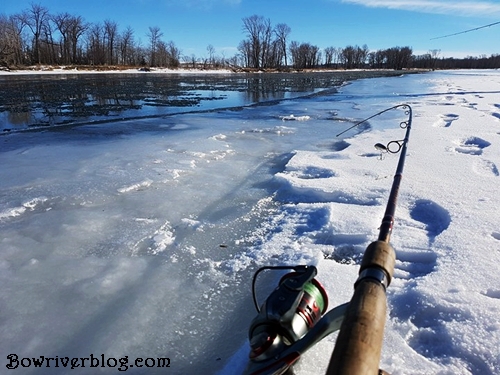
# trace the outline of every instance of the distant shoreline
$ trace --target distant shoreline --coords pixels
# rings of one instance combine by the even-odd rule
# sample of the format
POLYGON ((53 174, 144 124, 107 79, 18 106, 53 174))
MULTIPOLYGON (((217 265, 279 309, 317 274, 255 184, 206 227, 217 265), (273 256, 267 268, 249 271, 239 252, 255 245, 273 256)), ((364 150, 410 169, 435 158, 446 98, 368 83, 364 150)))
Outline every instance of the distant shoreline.
POLYGON ((105 67, 101 66, 97 67, 75 67, 53 66, 35 66, 31 67, 26 67, 19 69, 0 70, 0 75, 27 75, 72 74, 152 74, 160 73, 165 74, 230 74, 234 72, 229 69, 215 69, 211 70, 193 69, 150 68, 116 67, 105 67))
MULTIPOLYGON (((354 69, 350 70, 342 69, 324 69, 320 68, 316 69, 264 70, 240 69, 203 69, 181 68, 176 69, 168 68, 143 68, 131 67, 109 66, 31 66, 18 69, 0 70, 0 76, 11 75, 39 75, 62 74, 230 74, 247 73, 251 74, 272 73, 320 73, 337 72, 360 71, 396 71, 392 69, 354 69)), ((412 69, 410 70, 400 70, 401 74, 406 73, 424 72, 429 71, 428 69, 412 69)))

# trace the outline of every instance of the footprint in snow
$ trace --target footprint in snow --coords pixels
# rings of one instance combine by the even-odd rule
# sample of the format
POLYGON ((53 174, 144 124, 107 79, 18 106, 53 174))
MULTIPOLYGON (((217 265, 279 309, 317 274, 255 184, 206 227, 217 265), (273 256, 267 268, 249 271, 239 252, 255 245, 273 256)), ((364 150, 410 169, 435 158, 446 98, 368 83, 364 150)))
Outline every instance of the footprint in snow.
POLYGON ((453 357, 458 358, 465 363, 466 368, 470 369, 472 374, 491 374, 486 364, 476 356, 462 349, 449 334, 449 324, 466 324, 471 319, 471 315, 466 310, 453 306, 449 306, 439 300, 430 300, 415 288, 415 282, 406 287, 404 292, 392 298, 390 314, 391 320, 400 322, 405 327, 411 327, 411 331, 407 333, 407 343, 411 348, 424 357, 432 361, 448 361, 453 357))
POLYGON ((436 237, 449 227, 451 221, 450 212, 438 204, 430 200, 421 199, 416 201, 410 211, 411 218, 426 225, 426 229, 429 240, 429 243, 432 243, 436 237))
POLYGON ((483 149, 490 146, 491 143, 481 138, 473 136, 466 139, 460 141, 460 146, 456 147, 455 150, 460 153, 474 155, 480 155, 483 153, 483 149))
POLYGON ((410 281, 414 280, 432 273, 437 265, 437 255, 432 249, 432 244, 437 236, 447 229, 451 221, 448 211, 433 201, 424 199, 418 199, 409 208, 409 213, 411 218, 420 223, 408 222, 408 237, 402 246, 395 248, 396 254, 396 261, 394 274, 394 278, 410 281))
MULTIPOLYGON (((296 186, 284 177, 277 175, 276 178, 281 184, 276 193, 276 199, 281 202, 292 203, 339 203, 356 205, 361 206, 374 206, 379 205, 380 193, 375 191, 364 196, 359 196, 355 194, 350 194, 340 190, 328 191, 306 187, 296 186)), ((331 176, 323 176, 323 178, 333 177, 331 176)))
POLYGON ((290 174, 295 176, 301 179, 323 179, 337 176, 335 172, 329 169, 318 167, 312 166, 308 166, 308 167, 295 171, 290 172, 290 174))
POLYGON ((443 114, 439 116, 440 118, 436 123, 435 121, 434 126, 437 127, 450 127, 453 122, 459 118, 459 115, 450 113, 451 114, 443 114))
POLYGON ((498 112, 496 111, 500 109, 500 104, 493 104, 494 109, 492 113, 491 113, 494 118, 495 116, 495 118, 500 120, 500 112, 498 112))
POLYGON ((343 140, 340 141, 336 141, 329 143, 320 144, 319 146, 322 147, 327 148, 328 150, 337 152, 342 151, 349 147, 350 145, 351 144, 343 140))
POLYGON ((359 155, 359 156, 364 157, 370 158, 375 157, 381 158, 381 153, 379 152, 367 152, 369 153, 364 153, 359 155))
POLYGON ((491 161, 483 159, 479 159, 481 160, 476 161, 473 166, 473 171, 479 175, 488 176, 499 176, 500 174, 500 173, 496 165, 496 164, 491 161))
POLYGON ((434 271, 437 263, 437 254, 424 248, 409 248, 407 247, 403 249, 396 249, 396 261, 394 277, 407 280, 413 280, 417 277, 425 276, 434 271))
POLYGON ((500 299, 500 290, 498 289, 488 289, 486 292, 482 293, 480 293, 488 297, 496 299, 500 299))
POLYGON ((314 239, 314 243, 320 245, 328 245, 322 250, 324 258, 325 259, 333 260, 338 263, 343 264, 360 264, 365 250, 366 243, 370 240, 366 233, 328 233, 315 234, 314 239))

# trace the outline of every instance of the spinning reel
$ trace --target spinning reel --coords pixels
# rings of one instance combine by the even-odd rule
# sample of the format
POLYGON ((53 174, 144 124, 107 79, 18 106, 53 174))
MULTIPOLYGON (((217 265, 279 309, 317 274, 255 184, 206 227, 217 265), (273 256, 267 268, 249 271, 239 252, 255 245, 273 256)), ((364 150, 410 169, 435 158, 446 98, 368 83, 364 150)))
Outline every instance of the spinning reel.
POLYGON ((278 266, 276 267, 262 267, 255 273, 252 284, 252 290, 254 301, 258 314, 253 320, 250 326, 249 333, 250 346, 251 350, 249 356, 250 360, 246 373, 254 375, 261 374, 283 374, 299 359, 300 355, 323 338, 340 327, 347 304, 337 307, 324 316, 328 306, 328 297, 324 287, 314 278, 318 270, 313 266, 298 266, 292 267, 278 266), (260 308, 256 299, 255 285, 258 274, 265 270, 294 270, 282 277, 276 288, 269 296, 260 308))

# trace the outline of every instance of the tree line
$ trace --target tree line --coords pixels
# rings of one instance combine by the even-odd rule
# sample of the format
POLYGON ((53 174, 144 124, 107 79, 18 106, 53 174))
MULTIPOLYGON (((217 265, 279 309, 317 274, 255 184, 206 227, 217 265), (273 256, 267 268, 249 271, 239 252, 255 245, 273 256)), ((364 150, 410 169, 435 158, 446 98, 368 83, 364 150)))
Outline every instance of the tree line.
POLYGON ((0 64, 6 66, 18 66, 38 64, 85 65, 163 66, 168 67, 178 67, 180 63, 181 52, 172 41, 166 42, 161 39, 163 34, 158 26, 149 27, 147 45, 143 45, 135 39, 133 29, 129 27, 122 31, 118 31, 118 24, 110 19, 99 23, 88 23, 80 16, 72 15, 68 13, 51 14, 47 8, 37 4, 32 4, 30 8, 12 16, 0 15, 0 64))
POLYGON ((254 15, 243 19, 243 28, 246 38, 239 44, 238 48, 244 66, 255 69, 292 67, 296 69, 302 69, 323 67, 338 69, 391 69, 398 70, 415 68, 422 69, 489 68, 500 68, 500 54, 494 54, 489 57, 485 55, 478 57, 469 56, 461 59, 455 58, 440 58, 440 50, 435 49, 421 55, 414 55, 412 48, 408 46, 387 48, 371 52, 366 44, 362 46, 350 45, 343 48, 333 47, 327 47, 322 50, 317 46, 309 43, 300 43, 296 41, 288 41, 292 29, 285 24, 279 23, 273 28, 270 20, 260 16, 254 15))
POLYGON ((0 14, 0 67, 23 66, 40 64, 47 65, 140 66, 176 68, 183 64, 190 67, 214 68, 223 67, 242 68, 256 70, 275 69, 280 70, 293 68, 298 69, 324 68, 339 69, 393 69, 398 70, 416 68, 426 69, 481 68, 500 68, 500 55, 474 57, 470 56, 463 59, 439 58, 440 50, 432 50, 422 55, 414 55, 411 47, 407 46, 370 51, 367 45, 350 45, 342 48, 330 47, 322 49, 310 43, 290 40, 291 28, 282 22, 273 26, 270 19, 255 15, 243 19, 242 31, 246 37, 238 44, 238 53, 231 57, 217 56, 215 49, 211 44, 206 47, 208 56, 198 57, 194 55, 184 56, 173 41, 164 42, 163 33, 157 25, 148 28, 146 45, 136 39, 133 28, 128 27, 120 31, 116 22, 108 19, 98 23, 88 23, 80 16, 67 13, 51 14, 47 8, 38 4, 31 4, 30 8, 10 16, 0 14))

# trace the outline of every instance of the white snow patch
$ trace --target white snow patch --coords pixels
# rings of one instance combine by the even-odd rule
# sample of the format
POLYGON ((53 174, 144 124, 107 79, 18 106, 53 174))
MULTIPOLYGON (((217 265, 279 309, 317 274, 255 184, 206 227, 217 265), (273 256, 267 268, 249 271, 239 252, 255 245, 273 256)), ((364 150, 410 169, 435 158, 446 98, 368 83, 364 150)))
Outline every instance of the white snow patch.
POLYGON ((282 121, 307 121, 311 119, 311 117, 307 115, 300 116, 296 116, 292 114, 290 115, 285 116, 281 116, 282 121))

